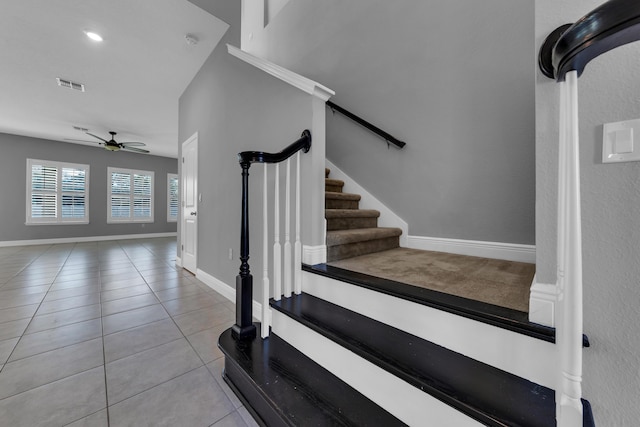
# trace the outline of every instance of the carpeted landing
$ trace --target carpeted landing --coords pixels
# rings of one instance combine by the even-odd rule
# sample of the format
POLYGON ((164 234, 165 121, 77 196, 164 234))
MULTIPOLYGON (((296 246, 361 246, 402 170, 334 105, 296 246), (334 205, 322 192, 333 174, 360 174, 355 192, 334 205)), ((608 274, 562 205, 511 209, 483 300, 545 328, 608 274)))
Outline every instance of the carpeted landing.
POLYGON ((528 312, 530 288, 535 271, 535 265, 526 263, 483 258, 446 253, 403 248, 398 248, 327 263, 330 265, 348 270, 396 281, 520 311, 528 312))

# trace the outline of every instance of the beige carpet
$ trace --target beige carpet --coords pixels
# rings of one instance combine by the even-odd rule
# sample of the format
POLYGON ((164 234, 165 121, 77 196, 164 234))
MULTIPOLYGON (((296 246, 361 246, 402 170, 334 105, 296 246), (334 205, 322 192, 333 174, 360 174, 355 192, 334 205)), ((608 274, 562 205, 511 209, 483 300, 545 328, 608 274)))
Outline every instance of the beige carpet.
POLYGON ((327 263, 331 265, 345 269, 467 298, 521 311, 528 312, 530 288, 535 271, 535 264, 515 262, 404 248, 390 250, 327 263))

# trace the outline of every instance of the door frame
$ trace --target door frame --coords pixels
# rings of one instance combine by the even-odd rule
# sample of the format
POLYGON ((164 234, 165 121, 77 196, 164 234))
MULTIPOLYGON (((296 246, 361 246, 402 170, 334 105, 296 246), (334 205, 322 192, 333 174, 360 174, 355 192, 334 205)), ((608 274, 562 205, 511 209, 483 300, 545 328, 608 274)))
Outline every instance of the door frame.
POLYGON ((199 196, 198 189, 198 132, 196 132, 181 144, 180 177, 181 197, 180 210, 181 214, 180 219, 181 230, 180 235, 180 250, 181 266, 196 275, 197 265, 198 241, 198 234, 197 230, 198 224, 198 218, 195 222, 194 243, 194 259, 195 257, 193 268, 190 268, 189 262, 185 262, 184 252, 185 240, 185 226, 186 220, 184 212, 185 208, 185 197, 187 193, 187 181, 185 178, 185 172, 183 167, 185 158, 184 155, 186 145, 194 144, 196 153, 194 166, 195 172, 195 197, 194 201, 196 214, 198 209, 199 196))

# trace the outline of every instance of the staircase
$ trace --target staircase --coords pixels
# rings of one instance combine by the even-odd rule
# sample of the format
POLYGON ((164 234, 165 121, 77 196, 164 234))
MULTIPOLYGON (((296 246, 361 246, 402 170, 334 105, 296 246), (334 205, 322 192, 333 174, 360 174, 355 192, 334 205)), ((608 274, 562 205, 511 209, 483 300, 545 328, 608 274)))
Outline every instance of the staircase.
MULTIPOLYGON (((553 329, 527 322, 526 313, 341 269, 326 264, 304 265, 300 274, 301 293, 265 301, 262 309, 270 311, 271 327, 265 338, 234 339, 234 328, 225 331, 217 342, 225 357, 224 378, 261 426, 436 426, 440 427, 495 426, 551 427, 556 425, 556 396, 558 352, 553 329)), ((398 247, 401 229, 377 227, 379 212, 359 209, 360 196, 342 192, 344 182, 328 178, 329 171, 325 171, 325 185, 328 261, 336 260, 398 247)), ((583 400, 583 427, 595 426, 589 403, 583 400)))
POLYGON ((327 223, 327 262, 334 261, 391 249, 399 247, 399 237, 402 233, 402 229, 389 227, 377 227, 380 211, 359 209, 360 195, 343 192, 344 181, 329 178, 330 170, 325 168, 325 216, 327 223))
MULTIPOLYGON (((219 345, 225 355, 224 378, 261 425, 274 426, 480 426, 556 426, 554 389, 556 352, 554 331, 515 317, 510 310, 385 280, 322 265, 303 267, 303 294, 270 302, 272 325, 270 337, 239 345, 227 330, 219 339, 219 345)), ((594 426, 589 403, 584 401, 584 426, 594 426)))

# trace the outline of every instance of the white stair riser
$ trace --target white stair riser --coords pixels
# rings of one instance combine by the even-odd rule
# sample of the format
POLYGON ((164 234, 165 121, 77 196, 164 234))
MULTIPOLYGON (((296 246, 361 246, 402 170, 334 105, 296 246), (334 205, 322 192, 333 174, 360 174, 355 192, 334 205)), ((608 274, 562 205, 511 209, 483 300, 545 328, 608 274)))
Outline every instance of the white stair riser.
POLYGON ((478 422, 393 375, 300 323, 273 309, 272 332, 284 339, 304 354, 399 419, 410 426, 424 426, 426 421, 431 425, 456 427, 481 426, 478 422))
POLYGON ((557 369, 557 349, 554 344, 443 311, 326 277, 303 271, 302 291, 414 335, 484 363, 552 389, 556 389, 557 369))

